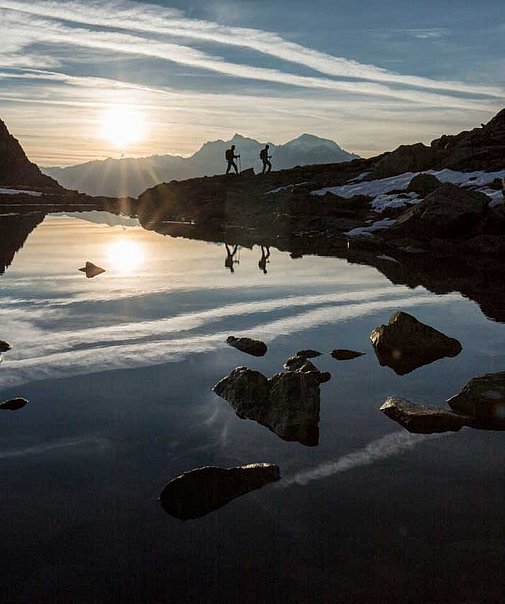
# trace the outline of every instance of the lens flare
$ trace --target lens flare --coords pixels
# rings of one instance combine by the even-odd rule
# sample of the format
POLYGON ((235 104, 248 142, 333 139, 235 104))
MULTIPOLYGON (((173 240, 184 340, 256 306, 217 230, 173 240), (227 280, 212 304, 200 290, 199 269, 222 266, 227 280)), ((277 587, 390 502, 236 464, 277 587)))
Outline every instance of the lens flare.
POLYGON ((102 118, 102 136, 118 149, 124 150, 129 146, 142 140, 146 137, 147 130, 144 117, 139 111, 126 107, 117 106, 112 108, 105 113, 102 118))
POLYGON ((133 240, 123 239, 110 244, 108 251, 108 257, 109 265, 118 272, 125 273, 129 273, 138 271, 144 263, 145 258, 143 246, 133 240))

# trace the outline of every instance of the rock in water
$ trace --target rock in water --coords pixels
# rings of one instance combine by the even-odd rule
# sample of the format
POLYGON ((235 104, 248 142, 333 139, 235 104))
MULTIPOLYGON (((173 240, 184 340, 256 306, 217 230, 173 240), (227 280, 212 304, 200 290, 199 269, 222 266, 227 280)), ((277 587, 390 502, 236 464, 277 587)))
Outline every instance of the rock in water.
POLYGON ((284 363, 283 367, 289 371, 296 371, 302 367, 307 361, 307 358, 303 356, 299 356, 298 354, 291 357, 284 363))
POLYGON ((321 356, 322 353, 315 350, 309 349, 305 349, 297 352, 295 356, 299 357, 310 358, 314 358, 320 356, 321 356))
POLYGON ((337 360, 350 360, 365 355, 366 353, 349 350, 345 349, 336 349, 331 352, 331 356, 337 360))
POLYGON ((240 418, 254 420, 270 429, 281 438, 288 441, 296 441, 308 446, 318 445, 319 433, 318 427, 320 406, 320 392, 319 387, 321 376, 316 373, 302 373, 296 372, 280 373, 268 379, 260 373, 244 367, 240 367, 235 369, 218 383, 213 389, 216 394, 226 400, 233 408, 240 418))
POLYGON ((224 468, 208 466, 189 471, 170 481, 160 495, 160 501, 163 508, 167 513, 179 519, 184 520, 199 518, 225 505, 232 500, 269 483, 280 479, 280 471, 277 465, 266 463, 257 463, 233 468, 224 468))
POLYGON ((6 352, 10 350, 12 348, 10 344, 5 341, 1 340, 0 341, 0 353, 6 352))
POLYGON ((97 276, 105 272, 105 269, 102 268, 88 261, 87 261, 84 267, 78 270, 85 273, 87 278, 92 278, 97 276))
POLYGON ((370 337, 376 354, 381 366, 390 366, 399 376, 408 373, 419 367, 433 362, 444 357, 455 357, 463 350, 461 344, 455 339, 447 336, 433 328, 419 321, 408 313, 397 311, 391 317, 387 325, 381 325, 372 331, 370 337))
POLYGON ((18 410, 24 407, 29 401, 21 397, 20 397, 4 402, 0 404, 0 410, 6 410, 13 411, 18 410))
POLYGON ((253 356, 260 357, 265 355, 267 351, 267 347, 265 343, 259 340, 255 340, 250 338, 245 337, 239 338, 233 336, 229 336, 226 341, 230 345, 243 352, 249 354, 253 356))
POLYGON ((451 431, 458 431, 464 426, 471 424, 471 418, 460 415, 447 410, 412 402, 406 399, 398 397, 389 397, 380 408, 383 413, 400 424, 410 432, 427 434, 451 431))
POLYGON ((477 420, 501 423, 505 424, 505 371, 492 374, 488 374, 471 379, 458 394, 452 397, 447 401, 450 406, 455 412, 465 414, 471 416, 477 420))

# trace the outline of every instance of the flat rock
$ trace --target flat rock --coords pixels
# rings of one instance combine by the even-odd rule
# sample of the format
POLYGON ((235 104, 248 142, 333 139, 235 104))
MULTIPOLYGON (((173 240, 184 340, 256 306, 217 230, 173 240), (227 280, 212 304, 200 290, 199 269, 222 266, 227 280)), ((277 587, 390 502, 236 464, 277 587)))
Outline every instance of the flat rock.
POLYGON ((363 352, 359 352, 345 349, 336 349, 331 352, 332 357, 337 360, 351 360, 367 354, 363 352))
POLYGON ((0 340, 0 353, 6 352, 10 350, 11 350, 12 346, 7 342, 2 340, 0 340))
POLYGON ((105 272, 105 269, 102 268, 88 261, 87 263, 86 261, 86 265, 78 270, 85 273, 87 278, 93 278, 105 272))
POLYGON ((231 468, 225 468, 210 466, 195 469, 184 473, 167 484, 160 496, 160 501, 164 510, 173 517, 183 520, 199 518, 225 505, 236 498, 280 479, 280 471, 277 465, 266 463, 257 463, 231 468))
POLYGON ((269 379, 260 373, 244 367, 238 367, 214 386, 213 391, 231 405, 240 418, 253 420, 267 427, 284 440, 299 442, 307 446, 318 445, 319 433, 320 392, 319 385, 324 376, 318 372, 301 373, 297 372, 278 373, 269 379))
POLYGON ((398 397, 389 397, 379 409, 390 418, 397 422, 410 432, 427 434, 451 431, 459 431, 462 427, 471 424, 471 418, 446 410, 435 407, 417 403, 398 397))
POLYGON ((29 401, 21 397, 17 397, 19 398, 12 399, 4 402, 0 404, 0 409, 3 410, 15 411, 20 409, 24 407, 29 401))
POLYGON ((505 423, 505 372, 497 372, 499 373, 487 374, 471 379, 458 394, 448 399, 447 402, 455 412, 471 416, 477 420, 485 420, 505 423))
POLYGON ((421 366, 428 364, 445 357, 453 357, 461 353, 462 347, 458 340, 449 337, 435 329, 419 321, 411 315, 401 311, 396 311, 391 317, 387 325, 381 325, 372 331, 370 338, 381 366, 389 366, 399 375, 406 374, 421 366))
POLYGON ((250 338, 244 337, 238 338, 233 336, 229 336, 226 341, 230 345, 239 350, 250 355, 258 357, 264 356, 267 352, 267 347, 265 343, 259 340, 255 340, 250 338))
POLYGON ((314 358, 320 356, 321 356, 322 353, 318 351, 310 349, 304 349, 299 351, 298 351, 295 356, 300 357, 307 358, 314 358))

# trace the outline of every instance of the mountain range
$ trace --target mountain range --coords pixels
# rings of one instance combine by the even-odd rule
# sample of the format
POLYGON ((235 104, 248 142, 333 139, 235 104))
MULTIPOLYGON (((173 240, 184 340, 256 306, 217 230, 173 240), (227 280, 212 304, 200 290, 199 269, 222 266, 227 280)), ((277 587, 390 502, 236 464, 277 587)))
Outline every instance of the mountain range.
MULTIPOLYGON (((136 197, 145 190, 159 183, 223 173, 226 167, 224 156, 225 152, 232 144, 236 144, 236 153, 241 155, 241 166, 243 170, 252 167, 257 172, 261 171, 260 149, 265 145, 253 139, 236 134, 228 141, 219 140, 205 143, 195 154, 187 158, 170 155, 158 155, 141 158, 130 158, 98 160, 67 167, 46 167, 40 169, 47 175, 55 179, 65 188, 93 195, 103 195, 116 197, 129 196, 136 197)), ((301 165, 338 163, 356 159, 360 157, 344 150, 334 141, 307 134, 281 145, 268 144, 274 170, 286 169, 301 165)))

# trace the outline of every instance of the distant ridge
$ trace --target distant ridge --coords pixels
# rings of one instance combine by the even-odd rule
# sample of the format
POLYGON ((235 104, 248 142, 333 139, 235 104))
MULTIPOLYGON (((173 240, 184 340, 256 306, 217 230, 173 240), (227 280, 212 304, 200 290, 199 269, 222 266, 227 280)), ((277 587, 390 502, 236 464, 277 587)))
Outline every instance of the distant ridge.
MULTIPOLYGON (((218 140, 207 142, 193 155, 188 158, 170 155, 156 155, 143 158, 133 158, 97 160, 64 168, 56 167, 41 168, 44 173, 56 179, 62 186, 92 195, 123 196, 137 196, 147 189, 159 183, 223 173, 226 166, 224 159, 224 152, 231 144, 235 144, 241 156, 242 168, 254 167, 257 173, 261 168, 259 153, 264 144, 236 133, 229 141, 218 140)), ((275 170, 292 168, 299 165, 324 164, 346 162, 360 157, 344 150, 334 141, 303 133, 301 136, 282 145, 269 144, 275 170)))
POLYGON ((23 186, 27 186, 47 188, 59 188, 58 183, 48 176, 43 174, 37 165, 29 161, 18 140, 10 134, 4 122, 0 118, 0 185, 9 187, 23 186))

